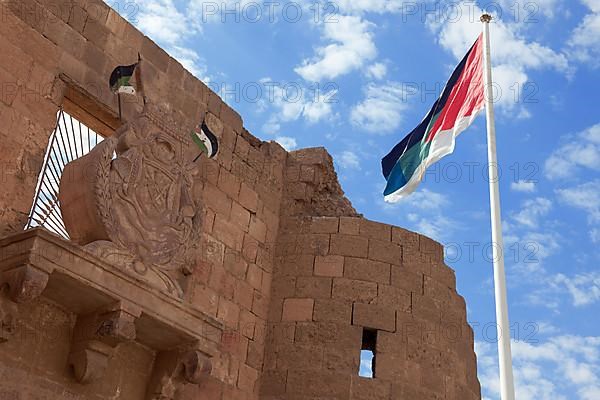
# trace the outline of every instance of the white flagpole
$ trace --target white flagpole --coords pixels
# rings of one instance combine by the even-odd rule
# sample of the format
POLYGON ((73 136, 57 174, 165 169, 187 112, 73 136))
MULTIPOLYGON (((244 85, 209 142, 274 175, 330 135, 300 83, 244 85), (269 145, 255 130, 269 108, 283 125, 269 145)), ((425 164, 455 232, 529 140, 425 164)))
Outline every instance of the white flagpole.
POLYGON ((490 196, 492 240, 496 310, 496 315, 498 334, 498 344, 501 400, 515 400, 513 375, 508 312, 506 283, 504 263, 502 230, 501 221, 498 166, 496 152, 496 140, 493 101, 492 75, 489 30, 489 24, 492 18, 490 14, 483 14, 480 19, 483 24, 484 64, 484 76, 486 107, 486 118, 488 149, 489 184, 490 196))

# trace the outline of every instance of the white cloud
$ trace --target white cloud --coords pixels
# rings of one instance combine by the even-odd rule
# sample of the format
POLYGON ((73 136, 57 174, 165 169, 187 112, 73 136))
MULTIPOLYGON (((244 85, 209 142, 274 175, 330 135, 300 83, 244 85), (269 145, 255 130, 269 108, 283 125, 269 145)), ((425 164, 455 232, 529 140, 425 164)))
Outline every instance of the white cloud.
POLYGON ((552 275, 542 274, 537 274, 537 280, 540 285, 528 295, 531 304, 541 305, 554 310, 558 311, 561 304, 570 301, 571 305, 575 307, 583 307, 592 305, 600 302, 600 272, 586 272, 569 275, 562 273, 552 275))
POLYGON ((270 85, 269 101, 275 110, 268 120, 263 126, 263 130, 268 134, 274 135, 278 133, 281 128, 282 123, 299 120, 301 118, 312 124, 329 119, 333 119, 338 116, 334 114, 332 105, 336 102, 337 89, 332 89, 323 94, 300 85, 294 85, 278 84, 264 78, 261 83, 270 85))
POLYGON ((407 204, 413 209, 427 210, 441 212, 443 211, 443 207, 449 204, 447 196, 443 194, 431 191, 427 189, 422 189, 413 193, 409 196, 402 198, 397 204, 407 204))
MULTIPOLYGON (((509 220, 503 221, 504 244, 505 259, 509 266, 509 279, 516 284, 533 284, 538 285, 546 279, 545 260, 560 251, 563 240, 561 235, 555 229, 552 222, 547 217, 553 207, 552 201, 543 197, 535 197, 522 202, 519 210, 509 213, 509 220)), ((542 305, 555 308, 558 303, 545 301, 545 293, 538 291, 534 291, 526 294, 529 303, 542 305)))
MULTIPOLYGON (((520 400, 536 400, 541 399, 564 400, 570 399, 585 400, 595 399, 600 389, 600 337, 591 337, 572 335, 553 336, 546 340, 537 342, 537 338, 533 338, 536 342, 514 339, 512 343, 516 398, 520 400)), ((491 400, 499 399, 499 392, 496 348, 495 343, 483 342, 476 342, 476 350, 478 357, 479 375, 484 395, 491 400)))
POLYGON ((323 38, 330 43, 316 49, 316 56, 311 59, 304 60, 301 66, 294 69, 302 78, 308 81, 320 81, 324 79, 333 79, 362 67, 368 62, 374 59, 378 53, 373 40, 373 34, 371 30, 374 25, 358 16, 350 15, 339 15, 336 23, 323 23, 323 38))
POLYGON ((568 49, 571 55, 580 61, 588 63, 594 67, 600 66, 600 1, 596 0, 582 0, 583 3, 590 9, 591 13, 587 14, 579 25, 574 29, 568 42, 568 49))
POLYGON ((371 65, 366 68, 366 74, 368 78, 381 80, 386 76, 387 72, 387 66, 383 63, 376 63, 371 65))
POLYGON ((186 69, 195 76, 206 82, 210 81, 207 75, 207 69, 205 65, 201 62, 201 58, 195 51, 188 48, 178 46, 174 46, 169 49, 172 57, 179 61, 185 69, 186 69))
MULTIPOLYGON (((493 75, 494 81, 500 89, 496 94, 496 101, 501 110, 518 117, 527 117, 528 113, 522 104, 518 95, 515 100, 515 93, 531 92, 534 88, 528 88, 524 86, 529 80, 528 70, 552 69, 566 73, 570 71, 566 56, 558 53, 550 48, 537 42, 527 41, 521 32, 523 28, 520 23, 515 22, 511 23, 495 19, 490 28, 492 60, 494 68, 493 75)), ((446 49, 452 52, 456 59, 461 59, 481 32, 481 24, 477 16, 481 15, 481 10, 471 2, 465 2, 455 5, 461 7, 462 17, 456 21, 449 23, 433 18, 429 19, 429 26, 433 31, 438 33, 440 44, 446 49)))
MULTIPOLYGON (((517 3, 513 0, 496 0, 496 3, 501 7, 503 20, 511 17, 522 24, 531 24, 540 22, 540 16, 544 16, 549 18, 553 18, 557 12, 559 15, 563 12, 562 1, 564 0, 536 0, 535 3, 517 3)), ((490 11, 496 9, 491 6, 490 5, 490 11)))
POLYGON ((600 229, 596 228, 594 228, 589 231, 591 241, 596 244, 600 244, 600 229))
POLYGON ((552 202, 548 199, 541 197, 527 200, 523 203, 522 208, 519 212, 512 215, 513 220, 522 225, 524 225, 530 228, 535 228, 539 226, 539 218, 547 215, 552 207, 552 202))
POLYGON ((569 205, 583 210, 587 212, 589 222, 593 224, 600 222, 600 180, 595 180, 565 189, 558 189, 557 192, 559 199, 569 205))
POLYGON ((344 151, 336 157, 336 161, 342 168, 351 169, 358 169, 360 166, 360 161, 358 156, 354 152, 350 151, 344 151))
POLYGON ((407 107, 407 103, 403 101, 405 93, 405 91, 401 84, 394 82, 389 82, 380 85, 370 84, 365 88, 365 99, 360 103, 353 107, 351 113, 351 123, 355 126, 363 129, 368 132, 378 134, 384 134, 392 132, 398 129, 402 120, 402 113, 407 107))
POLYGON ((335 3, 339 8, 342 11, 350 13, 395 13, 401 11, 402 7, 406 5, 406 0, 337 0, 335 3))
POLYGON ((294 150, 297 146, 297 142, 295 138, 284 136, 277 136, 274 140, 282 146, 282 147, 288 151, 294 150))
POLYGON ((511 185, 511 190, 519 192, 523 192, 530 193, 535 191, 535 182, 531 181, 519 180, 516 182, 512 182, 511 185))
POLYGON ((207 81, 206 68, 197 52, 184 44, 186 40, 202 32, 202 28, 192 16, 189 9, 181 10, 176 7, 176 3, 172 0, 148 0, 134 14, 126 7, 116 7, 116 11, 122 11, 124 18, 131 17, 131 22, 146 35, 159 44, 168 53, 177 60, 191 73, 200 79, 207 81))
POLYGON ((144 7, 140 7, 139 12, 136 16, 138 22, 137 25, 143 32, 154 40, 169 45, 176 45, 184 38, 199 31, 199 27, 191 22, 187 17, 185 13, 178 10, 173 0, 151 0, 144 2, 144 7))
POLYGON ((304 103, 303 115, 309 123, 315 123, 327 118, 332 114, 332 106, 335 102, 334 98, 339 90, 336 89, 332 89, 323 96, 316 99, 310 99, 304 103))
POLYGON ((576 275, 571 277, 563 274, 558 274, 551 279, 554 288, 560 291, 566 290, 571 295, 574 306, 583 306, 595 303, 600 301, 600 273, 596 272, 590 272, 576 275))
POLYGON ((553 152, 551 156, 546 160, 544 166, 545 174, 549 179, 570 178, 581 168, 585 168, 600 172, 600 123, 592 126, 581 132, 576 135, 568 135, 564 137, 566 143, 553 152))
POLYGON ((406 217, 406 221, 402 221, 401 225, 405 226, 431 238, 441 242, 450 240, 451 236, 461 225, 458 221, 448 218, 447 206, 449 206, 450 202, 446 195, 423 188, 417 191, 395 203, 386 203, 381 200, 383 209, 395 214, 396 215, 400 214, 406 217))
POLYGON ((441 242, 447 239, 452 231, 456 226, 456 222, 442 215, 438 215, 433 219, 426 217, 420 217, 414 222, 415 230, 418 232, 433 239, 441 242))

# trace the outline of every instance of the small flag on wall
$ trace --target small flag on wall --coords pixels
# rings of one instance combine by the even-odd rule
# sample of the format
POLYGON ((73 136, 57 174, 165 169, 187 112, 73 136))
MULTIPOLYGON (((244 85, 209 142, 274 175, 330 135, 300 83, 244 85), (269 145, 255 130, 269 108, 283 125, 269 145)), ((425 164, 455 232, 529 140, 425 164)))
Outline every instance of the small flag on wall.
POLYGON ((219 148, 218 142, 218 138, 213 134, 207 126, 205 122, 200 123, 202 124, 197 125, 191 133, 192 141, 198 146, 202 153, 205 153, 209 158, 213 158, 217 155, 219 148))
POLYGON ((453 152, 455 144, 455 138, 470 125, 485 105, 483 71, 483 49, 482 36, 480 36, 456 68, 447 83, 440 97, 420 124, 414 129, 382 159, 382 171, 387 183, 384 193, 386 202, 395 202, 414 191, 422 179, 427 168, 443 157, 453 152))
POLYGON ((135 70, 139 63, 136 63, 131 65, 125 66, 119 66, 114 69, 110 77, 109 83, 112 91, 116 93, 121 94, 136 95, 136 88, 132 85, 131 80, 135 72, 135 70))

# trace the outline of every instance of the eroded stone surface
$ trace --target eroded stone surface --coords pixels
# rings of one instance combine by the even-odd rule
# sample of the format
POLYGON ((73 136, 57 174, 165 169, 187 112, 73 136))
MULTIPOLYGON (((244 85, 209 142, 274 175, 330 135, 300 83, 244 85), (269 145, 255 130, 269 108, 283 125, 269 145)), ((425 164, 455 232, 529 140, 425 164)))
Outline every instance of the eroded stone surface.
POLYGON ((0 192, 0 237, 0 260, 3 287, 0 314, 3 330, 0 339, 0 399, 100 400, 195 399, 217 400, 400 399, 480 399, 472 331, 467 324, 465 301, 456 293, 454 273, 443 264, 441 245, 400 228, 364 220, 345 197, 336 176, 331 158, 323 148, 287 152, 276 143, 260 141, 244 128, 242 118, 202 82, 100 0, 1 1, 0 57, 0 130, 3 188, 0 192), (74 101, 97 119, 89 124, 110 137, 88 157, 92 172, 76 168, 66 175, 73 180, 73 198, 63 200, 65 219, 73 236, 84 248, 37 231, 22 233, 50 133, 53 129, 58 108, 74 101), (123 100, 123 123, 118 120, 118 102, 106 83, 113 68, 139 60, 143 96, 123 100), (186 135, 203 117, 220 140, 219 156, 190 163, 186 135), (357 376, 363 328, 380 329, 377 345, 377 377, 371 381, 357 376), (97 332, 79 332, 85 320, 101 321, 97 332))

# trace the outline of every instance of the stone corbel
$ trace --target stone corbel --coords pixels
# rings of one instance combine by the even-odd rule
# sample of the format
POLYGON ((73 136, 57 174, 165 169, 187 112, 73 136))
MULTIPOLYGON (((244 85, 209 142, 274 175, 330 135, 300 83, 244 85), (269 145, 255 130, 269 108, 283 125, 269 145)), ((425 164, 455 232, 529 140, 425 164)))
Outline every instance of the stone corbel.
POLYGON ((131 307, 126 307, 121 303, 113 306, 99 310, 90 314, 81 316, 77 318, 69 360, 70 364, 73 368, 75 378, 79 383, 86 384, 97 380, 103 377, 115 347, 120 343, 136 340, 135 319, 139 317, 141 312, 131 307))
POLYGON ((46 287, 50 276, 47 272, 27 264, 4 271, 0 275, 0 284, 6 284, 8 287, 8 295, 11 300, 16 303, 23 303, 31 301, 40 296, 46 287))
POLYGON ((197 348, 191 347, 192 348, 178 349, 167 351, 163 351, 157 354, 153 373, 147 393, 147 400, 174 400, 177 392, 187 384, 201 385, 210 375, 212 370, 212 366, 211 357, 197 348))
POLYGON ((18 316, 17 304, 8 299, 4 294, 5 293, 0 293, 0 343, 4 343, 10 339, 16 330, 17 326, 17 314, 18 316))

